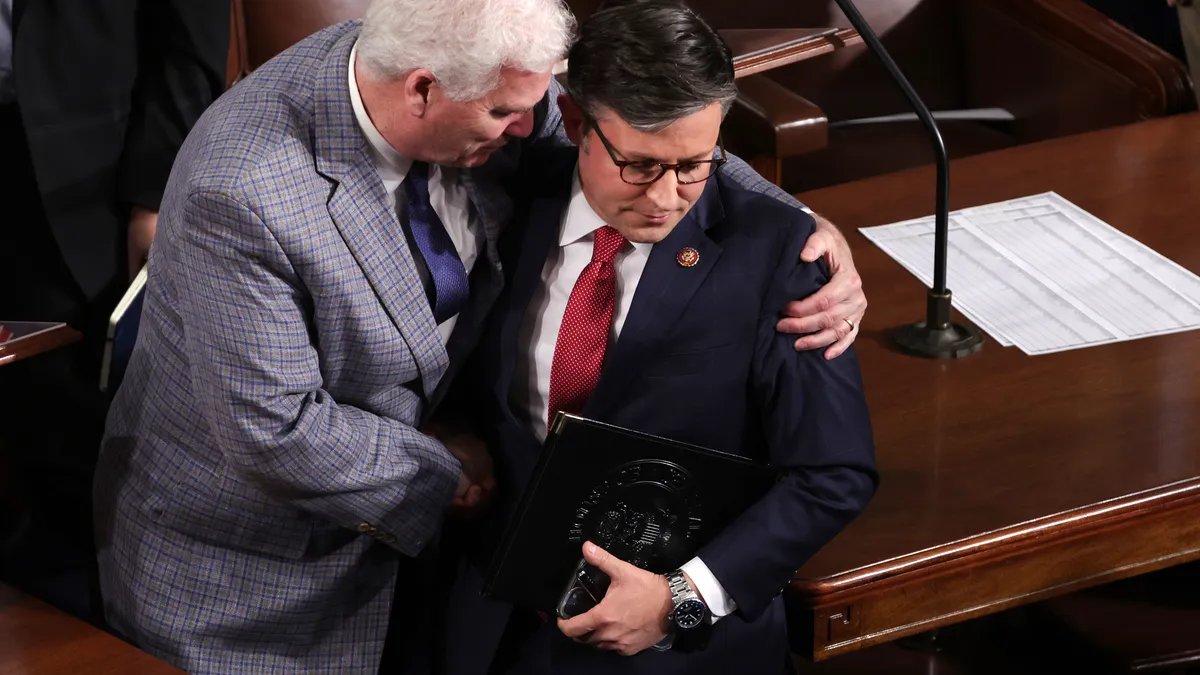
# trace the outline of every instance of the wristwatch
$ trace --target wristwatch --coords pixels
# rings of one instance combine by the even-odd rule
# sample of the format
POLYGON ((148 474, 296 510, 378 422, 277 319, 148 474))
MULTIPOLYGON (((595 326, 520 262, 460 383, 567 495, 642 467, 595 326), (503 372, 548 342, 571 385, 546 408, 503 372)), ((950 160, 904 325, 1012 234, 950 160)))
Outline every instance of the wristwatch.
POLYGON ((692 587, 682 570, 676 570, 665 575, 672 594, 673 609, 670 615, 671 622, 680 630, 690 630, 702 624, 708 619, 709 613, 708 608, 692 587))

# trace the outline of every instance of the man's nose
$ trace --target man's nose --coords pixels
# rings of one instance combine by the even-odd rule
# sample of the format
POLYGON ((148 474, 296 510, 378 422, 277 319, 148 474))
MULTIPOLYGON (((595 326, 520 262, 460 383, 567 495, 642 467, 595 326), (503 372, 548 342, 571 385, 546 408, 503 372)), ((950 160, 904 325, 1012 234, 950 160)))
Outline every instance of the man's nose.
POLYGON ((534 124, 534 113, 531 111, 524 114, 508 126, 504 133, 512 137, 523 138, 527 137, 532 133, 534 124))
POLYGON ((646 194, 656 207, 665 211, 674 210, 678 207, 679 200, 678 189, 678 178, 676 172, 672 169, 668 169, 662 177, 648 187, 646 194))

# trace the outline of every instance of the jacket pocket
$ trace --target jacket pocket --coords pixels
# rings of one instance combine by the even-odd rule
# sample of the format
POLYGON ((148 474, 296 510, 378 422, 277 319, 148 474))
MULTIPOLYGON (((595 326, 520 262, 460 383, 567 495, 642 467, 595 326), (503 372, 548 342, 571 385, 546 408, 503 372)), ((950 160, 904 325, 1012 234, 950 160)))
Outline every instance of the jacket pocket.
POLYGON ((171 490, 160 488, 149 496, 145 505, 148 514, 155 523, 203 543, 217 547, 292 560, 301 560, 309 546, 313 527, 311 518, 299 511, 270 500, 264 495, 250 493, 250 487, 226 476, 219 479, 217 488, 177 485, 171 490))

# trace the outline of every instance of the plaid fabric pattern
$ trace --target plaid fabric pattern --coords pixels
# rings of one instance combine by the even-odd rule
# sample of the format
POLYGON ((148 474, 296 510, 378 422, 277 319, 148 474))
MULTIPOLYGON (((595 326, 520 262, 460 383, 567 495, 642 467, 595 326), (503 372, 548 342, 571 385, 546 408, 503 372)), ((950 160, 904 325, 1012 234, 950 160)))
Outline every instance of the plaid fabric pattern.
MULTIPOLYGON (((404 236, 354 120, 347 88, 347 63, 359 26, 354 21, 319 32, 265 65, 217 101, 197 123, 177 157, 160 212, 137 344, 110 412, 95 479, 97 543, 106 614, 112 626, 144 649, 193 674, 376 673, 396 583, 416 588, 431 581, 407 571, 428 567, 406 564, 428 547, 457 481, 459 465, 439 443, 415 431, 473 344, 501 282, 495 239, 514 208, 501 186, 517 170, 524 148, 566 143, 556 105, 540 108, 536 133, 528 142, 510 143, 483 167, 464 173, 464 183, 485 229, 487 247, 472 276, 471 298, 447 347, 442 343, 404 236)), ((772 188, 735 158, 724 169, 761 192, 772 188)), ((550 103, 561 90, 552 83, 550 103)))
MULTIPOLYGON (((376 673, 398 571, 428 546, 458 481, 459 465, 440 444, 414 430, 451 366, 398 221, 368 155, 349 102, 346 67, 359 24, 350 22, 317 33, 269 63, 217 101, 201 119, 180 151, 162 205, 137 346, 110 413, 95 482, 99 560, 107 616, 112 626, 143 648, 192 673, 376 673)), ((499 265, 494 240, 513 208, 498 182, 515 166, 519 143, 464 180, 488 240, 473 279, 472 303, 460 317, 460 331, 477 330, 489 302, 499 290, 499 265)), ((542 114, 543 129, 552 134, 558 121, 542 114)), ((450 348, 474 342, 455 333, 450 348)), ((401 584, 427 584, 422 578, 400 578, 401 584)))
POLYGON ((728 161, 718 170, 736 184, 750 191, 772 197, 786 204, 798 207, 803 206, 798 200, 774 184, 766 180, 743 160, 735 155, 727 154, 728 161))

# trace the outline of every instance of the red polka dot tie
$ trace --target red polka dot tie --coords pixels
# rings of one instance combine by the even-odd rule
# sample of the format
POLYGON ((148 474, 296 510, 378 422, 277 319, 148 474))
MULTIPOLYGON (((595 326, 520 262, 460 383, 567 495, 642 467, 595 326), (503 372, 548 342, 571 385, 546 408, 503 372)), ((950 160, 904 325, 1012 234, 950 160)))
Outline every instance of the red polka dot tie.
POLYGON ((593 255, 591 261, 580 274, 570 295, 557 339, 551 371, 548 406, 548 426, 558 411, 577 413, 581 411, 599 379, 611 328, 616 288, 616 272, 613 260, 625 242, 624 237, 608 225, 595 231, 593 255))

